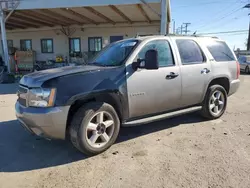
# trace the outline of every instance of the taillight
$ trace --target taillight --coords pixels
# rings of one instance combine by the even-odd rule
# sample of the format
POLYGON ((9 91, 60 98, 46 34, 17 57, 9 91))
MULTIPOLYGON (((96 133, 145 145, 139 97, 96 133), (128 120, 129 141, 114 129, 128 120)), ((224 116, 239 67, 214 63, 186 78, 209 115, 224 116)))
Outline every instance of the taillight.
POLYGON ((236 62, 237 66, 237 77, 236 75, 237 79, 239 79, 240 73, 240 65, 238 61, 236 62))

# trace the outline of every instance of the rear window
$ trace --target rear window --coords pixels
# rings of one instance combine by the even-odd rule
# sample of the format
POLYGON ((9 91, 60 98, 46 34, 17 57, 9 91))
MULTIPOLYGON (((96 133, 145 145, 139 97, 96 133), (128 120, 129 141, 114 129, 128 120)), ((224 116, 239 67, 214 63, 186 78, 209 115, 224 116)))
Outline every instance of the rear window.
POLYGON ((217 41, 213 41, 207 45, 207 47, 210 52, 215 60, 215 61, 219 62, 226 61, 235 61, 235 58, 232 52, 228 46, 225 42, 217 41))

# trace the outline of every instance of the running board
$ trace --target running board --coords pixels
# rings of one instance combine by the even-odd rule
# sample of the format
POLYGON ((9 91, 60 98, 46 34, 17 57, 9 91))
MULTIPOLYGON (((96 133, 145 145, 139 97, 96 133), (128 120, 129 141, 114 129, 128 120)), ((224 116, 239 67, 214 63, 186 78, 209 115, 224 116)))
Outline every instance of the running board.
POLYGON ((126 127, 134 126, 144 124, 150 123, 156 121, 162 120, 173 117, 185 114, 190 113, 201 110, 202 108, 201 106, 197 106, 195 107, 191 107, 189 108, 176 111, 163 114, 149 117, 132 121, 130 121, 123 123, 123 126, 126 127))

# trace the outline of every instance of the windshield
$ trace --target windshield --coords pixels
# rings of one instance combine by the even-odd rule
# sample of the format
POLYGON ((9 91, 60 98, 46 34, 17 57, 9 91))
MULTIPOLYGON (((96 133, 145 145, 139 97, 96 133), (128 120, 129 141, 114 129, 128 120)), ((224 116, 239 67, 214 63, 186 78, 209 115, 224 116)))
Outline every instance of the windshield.
POLYGON ((139 41, 137 40, 125 40, 127 41, 123 41, 115 43, 109 45, 105 48, 99 53, 93 59, 89 64, 101 66, 119 66, 123 64, 126 59, 131 53, 139 41))

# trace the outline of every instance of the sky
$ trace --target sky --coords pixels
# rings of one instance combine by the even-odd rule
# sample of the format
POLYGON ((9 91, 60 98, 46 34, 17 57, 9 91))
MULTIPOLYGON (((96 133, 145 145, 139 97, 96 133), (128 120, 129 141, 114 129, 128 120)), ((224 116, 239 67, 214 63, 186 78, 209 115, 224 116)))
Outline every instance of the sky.
MULTIPOLYGON (((172 18, 175 22, 175 28, 181 27, 182 23, 191 23, 188 28, 190 31, 189 35, 195 32, 198 34, 205 34, 208 36, 216 36, 226 41, 233 50, 239 48, 245 51, 246 47, 245 43, 248 37, 249 21, 250 16, 248 16, 250 9, 243 8, 246 4, 250 3, 250 0, 187 0, 171 0, 171 10, 172 18), (231 33, 223 33, 219 34, 218 32, 227 32, 230 31, 238 31, 231 33), (213 34, 206 34, 208 33, 215 33, 213 34)), ((173 20, 172 25, 171 29, 173 29, 173 20)))

